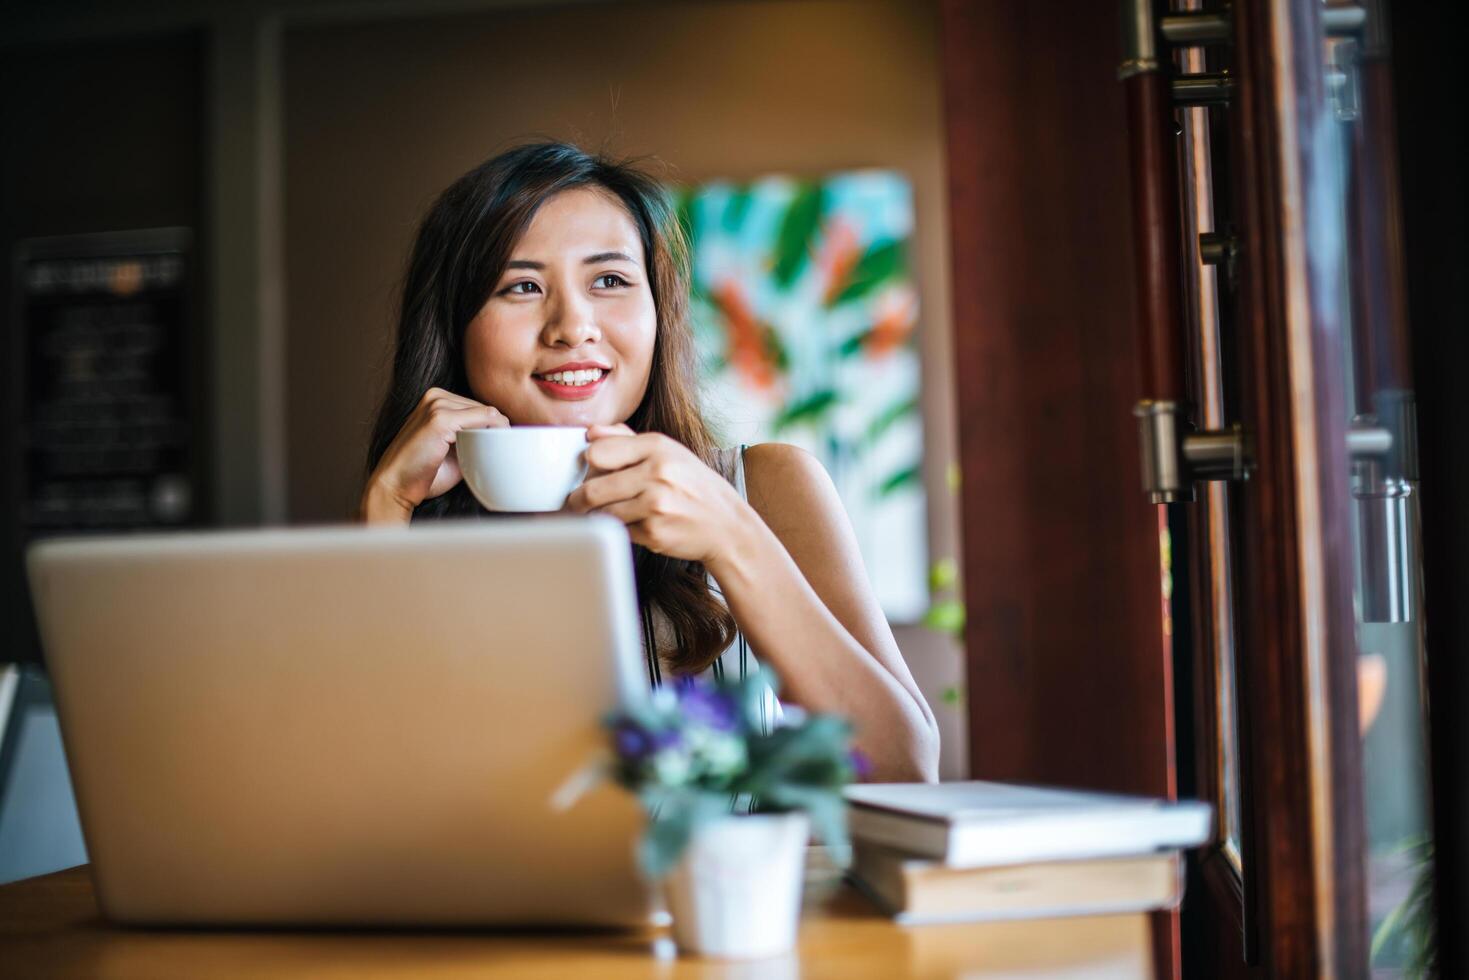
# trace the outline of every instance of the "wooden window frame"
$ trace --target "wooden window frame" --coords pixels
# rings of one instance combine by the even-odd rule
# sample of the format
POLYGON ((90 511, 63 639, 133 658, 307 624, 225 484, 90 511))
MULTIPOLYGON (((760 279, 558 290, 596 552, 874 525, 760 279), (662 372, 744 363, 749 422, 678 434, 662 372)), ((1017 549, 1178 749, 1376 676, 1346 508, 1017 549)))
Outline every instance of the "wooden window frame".
MULTIPOLYGON (((1135 347, 1125 109, 1115 73, 1115 9, 1106 4, 985 5, 943 0, 944 48, 954 294, 966 590, 970 754, 972 775, 1166 795, 1175 792, 1174 661, 1159 616, 1158 516, 1140 492, 1137 437, 1130 411, 1142 373, 1135 347)), ((1235 550, 1243 876, 1215 846, 1196 859, 1190 903, 1204 912, 1204 932, 1191 932, 1190 958, 1215 975, 1347 976, 1366 968, 1364 836, 1351 595, 1351 549, 1340 335, 1331 304, 1334 272, 1306 261, 1305 231, 1313 217, 1314 148, 1300 139, 1326 110, 1315 0, 1238 0, 1233 6, 1238 87, 1230 112, 1234 219, 1243 241, 1235 341, 1238 420, 1254 433, 1258 470, 1250 483, 1229 493, 1235 550)), ((1205 647, 1195 641, 1180 702, 1213 704, 1205 647)), ((1160 915, 1155 932, 1160 976, 1178 969, 1177 921, 1160 915)), ((1206 710, 1191 713, 1183 744, 1203 749, 1214 724, 1206 710)), ((1216 795, 1204 775, 1194 792, 1216 795)))

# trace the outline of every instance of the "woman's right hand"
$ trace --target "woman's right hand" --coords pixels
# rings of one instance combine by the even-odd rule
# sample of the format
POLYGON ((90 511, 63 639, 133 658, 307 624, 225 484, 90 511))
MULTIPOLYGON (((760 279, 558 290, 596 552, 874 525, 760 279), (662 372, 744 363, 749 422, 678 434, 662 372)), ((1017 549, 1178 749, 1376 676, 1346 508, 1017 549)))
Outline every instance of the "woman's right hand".
POLYGON ((440 388, 430 388, 422 397, 417 406, 388 447, 367 482, 361 505, 361 518, 368 523, 407 523, 418 504, 447 492, 462 479, 455 450, 458 432, 471 428, 509 427, 509 420, 496 409, 440 388))

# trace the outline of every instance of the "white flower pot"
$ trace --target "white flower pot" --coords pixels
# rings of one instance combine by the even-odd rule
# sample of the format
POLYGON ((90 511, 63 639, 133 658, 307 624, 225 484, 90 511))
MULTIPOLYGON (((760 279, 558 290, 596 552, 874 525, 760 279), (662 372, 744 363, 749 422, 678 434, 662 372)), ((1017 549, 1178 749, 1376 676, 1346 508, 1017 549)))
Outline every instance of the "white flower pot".
POLYGON ((681 860, 665 880, 666 897, 672 918, 675 943, 685 952, 730 959, 749 959, 779 955, 793 949, 799 919, 805 855, 810 823, 804 813, 734 816, 697 828, 681 860))

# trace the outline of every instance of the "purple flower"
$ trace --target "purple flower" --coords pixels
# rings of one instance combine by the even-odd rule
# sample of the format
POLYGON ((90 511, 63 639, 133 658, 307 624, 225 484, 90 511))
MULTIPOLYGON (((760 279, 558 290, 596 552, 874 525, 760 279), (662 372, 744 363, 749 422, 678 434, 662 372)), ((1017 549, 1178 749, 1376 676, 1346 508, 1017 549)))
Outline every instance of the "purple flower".
POLYGON ((687 722, 719 731, 735 731, 739 725, 737 708, 732 698, 724 692, 703 686, 690 686, 680 691, 679 696, 680 709, 687 722))
POLYGON ((849 761, 859 781, 865 781, 869 779, 872 773, 872 764, 865 754, 853 747, 849 752, 849 761))
POLYGON ((613 732, 616 753, 625 760, 637 762, 643 759, 655 749, 654 735, 630 719, 617 722, 613 732))

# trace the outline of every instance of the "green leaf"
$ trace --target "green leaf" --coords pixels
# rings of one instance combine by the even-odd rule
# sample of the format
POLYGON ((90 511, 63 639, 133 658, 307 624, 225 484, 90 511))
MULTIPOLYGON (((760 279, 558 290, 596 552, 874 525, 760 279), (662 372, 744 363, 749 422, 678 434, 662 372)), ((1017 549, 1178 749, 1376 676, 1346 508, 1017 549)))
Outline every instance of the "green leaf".
POLYGON ((694 829, 694 808, 687 794, 667 794, 651 808, 652 813, 638 848, 639 863, 644 873, 650 878, 660 878, 673 868, 686 848, 694 829))
POLYGON ((1433 899, 1434 883, 1434 848, 1430 838, 1417 837, 1406 840, 1403 850, 1411 854, 1414 877, 1406 896, 1381 922, 1371 939, 1369 962, 1376 960, 1390 949, 1403 959, 1402 975, 1411 978, 1439 976, 1437 932, 1433 899))
POLYGON ((875 442, 898 421, 918 412, 919 402, 916 396, 911 398, 901 400, 890 405, 877 415, 869 425, 864 437, 864 443, 869 446, 875 442))
POLYGON ((865 297, 885 283, 902 272, 906 267, 905 247, 903 241, 894 239, 875 244, 853 265, 842 288, 835 293, 827 305, 834 306, 865 297))
POLYGON ((963 704, 964 698, 962 690, 956 685, 951 685, 944 688, 941 693, 941 699, 943 703, 952 707, 958 707, 963 704))
POLYGON ((823 389, 810 396, 787 406, 772 423, 772 433, 778 435, 790 428, 804 424, 813 424, 820 421, 828 411, 836 405, 839 400, 839 393, 832 389, 823 389))
POLYGON ((866 341, 871 332, 870 330, 863 330, 848 337, 837 346, 835 353, 840 359, 847 359, 857 355, 861 352, 866 341))
POLYGON ((639 863, 645 875, 655 879, 664 876, 677 864, 697 830, 715 820, 727 818, 730 811, 730 794, 676 789, 644 800, 651 815, 638 849, 639 863))
POLYGON ((809 815, 814 832, 832 852, 833 859, 839 861, 849 842, 847 830, 847 809, 840 792, 824 788, 819 789, 788 785, 780 787, 775 794, 777 804, 760 812, 781 812, 804 811, 809 815))
POLYGON ((922 474, 920 466, 916 464, 889 476, 876 489, 875 496, 880 499, 887 497, 909 487, 921 485, 922 474))
POLYGON ((850 778, 850 765, 847 749, 850 741, 851 727, 844 719, 830 715, 818 715, 807 719, 802 725, 777 728, 768 735, 751 740, 749 748, 750 770, 747 784, 742 788, 763 800, 780 798, 776 795, 795 786, 821 786, 837 792, 850 778))
POLYGON ((847 862, 842 855, 848 854, 849 841, 847 823, 847 808, 840 795, 828 794, 811 798, 806 807, 816 833, 826 845, 834 862, 841 866, 847 862))
POLYGON ((950 557, 945 557, 933 563, 930 568, 928 585, 931 592, 939 592, 952 586, 957 582, 958 570, 956 561, 950 557))
POLYGON ((731 234, 738 232, 748 212, 753 199, 753 195, 750 187, 744 186, 735 190, 727 201, 721 217, 721 223, 724 231, 731 234))
POLYGON ((922 620, 922 625, 931 630, 960 638, 963 638, 966 616, 964 602, 956 599, 947 599, 934 603, 925 613, 922 620))
POLYGON ((821 184, 814 182, 803 182, 786 210, 777 236, 775 257, 772 272, 775 283, 782 289, 788 289, 808 261, 811 243, 819 226, 825 205, 825 195, 821 184))
POLYGON ((778 371, 785 373, 790 369, 790 357, 778 331, 768 324, 762 324, 762 339, 778 371))

